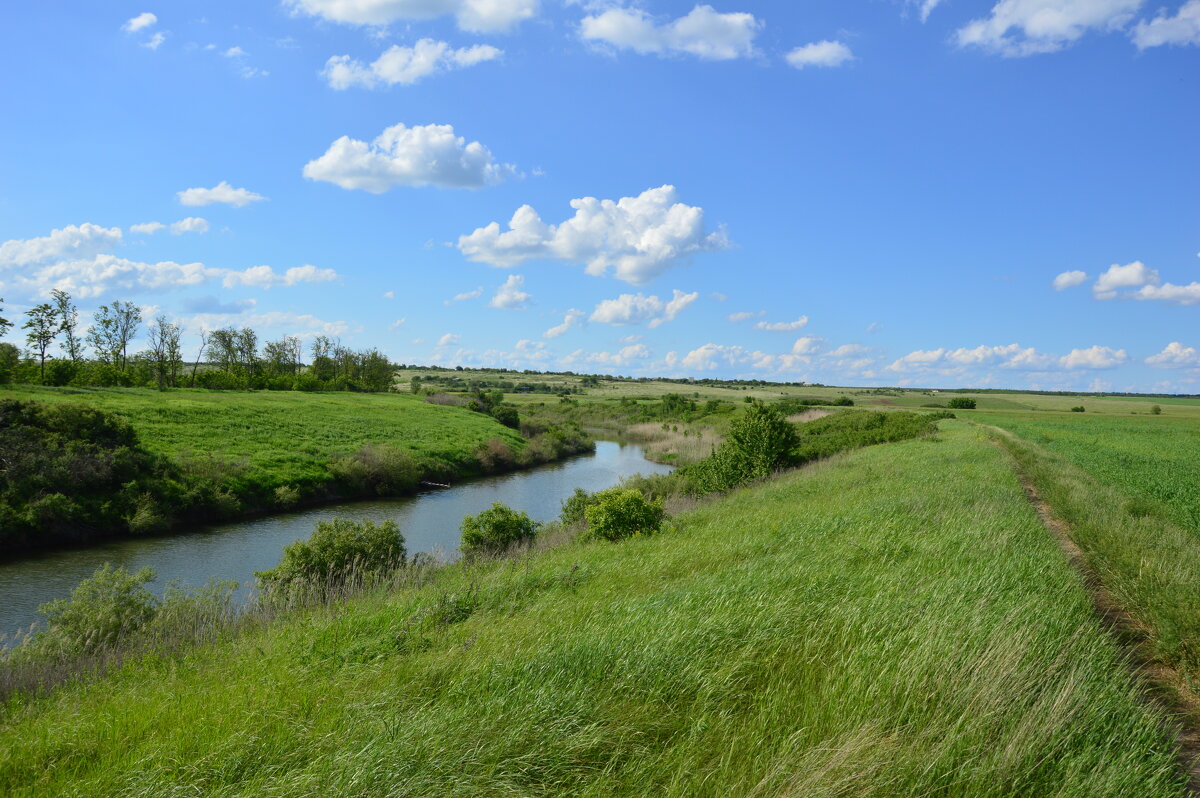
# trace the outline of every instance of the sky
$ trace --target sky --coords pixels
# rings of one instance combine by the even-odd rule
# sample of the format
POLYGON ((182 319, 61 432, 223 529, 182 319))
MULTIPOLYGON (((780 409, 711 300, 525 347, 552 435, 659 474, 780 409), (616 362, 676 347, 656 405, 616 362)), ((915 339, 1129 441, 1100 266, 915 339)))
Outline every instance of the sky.
POLYGON ((397 362, 656 376, 742 378, 864 386, 986 387, 1200 394, 1200 0, 711 0, 328 0, 73 2, 9 3, 0 26, 0 298, 10 321, 58 287, 73 294, 85 319, 103 302, 128 300, 183 325, 188 348, 204 328, 253 326, 264 339, 327 334, 354 348, 377 347, 397 362))

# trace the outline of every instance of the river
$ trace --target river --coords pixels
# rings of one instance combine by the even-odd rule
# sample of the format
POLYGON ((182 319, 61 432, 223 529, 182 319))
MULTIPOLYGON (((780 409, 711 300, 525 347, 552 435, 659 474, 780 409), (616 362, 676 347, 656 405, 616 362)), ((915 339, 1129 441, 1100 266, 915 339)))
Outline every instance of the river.
POLYGON ((218 525, 180 535, 115 541, 83 549, 52 551, 0 564, 0 631, 12 633, 40 619, 36 609, 42 603, 69 595, 72 589, 107 561, 132 571, 151 565, 157 573, 154 589, 161 591, 166 582, 177 579, 189 586, 203 585, 211 577, 236 580, 246 586, 253 582, 253 573, 273 567, 279 560, 283 547, 311 534, 317 522, 337 517, 376 521, 395 520, 404 533, 409 553, 426 552, 452 557, 459 544, 459 524, 465 515, 477 513, 498 501, 526 512, 540 522, 557 518, 561 503, 577 486, 593 492, 610 487, 627 475, 669 472, 672 468, 646 460, 640 446, 598 440, 594 454, 583 455, 523 471, 469 481, 444 489, 432 489, 410 497, 343 503, 218 525))

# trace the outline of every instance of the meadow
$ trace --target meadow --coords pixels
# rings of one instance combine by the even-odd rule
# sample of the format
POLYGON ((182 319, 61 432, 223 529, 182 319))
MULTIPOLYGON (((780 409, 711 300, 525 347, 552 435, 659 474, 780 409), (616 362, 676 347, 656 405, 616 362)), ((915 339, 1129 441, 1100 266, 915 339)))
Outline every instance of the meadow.
POLYGON ((1187 794, 1170 719, 1142 696, 1113 640, 1096 621, 1086 589, 1028 503, 1007 456, 980 428, 961 421, 942 421, 940 435, 857 450, 732 493, 677 517, 663 533, 617 543, 572 543, 507 559, 452 566, 345 603, 320 607, 235 639, 129 664, 101 683, 69 685, 42 699, 11 699, 0 724, 0 792, 15 795, 436 795, 1174 796, 1187 794))

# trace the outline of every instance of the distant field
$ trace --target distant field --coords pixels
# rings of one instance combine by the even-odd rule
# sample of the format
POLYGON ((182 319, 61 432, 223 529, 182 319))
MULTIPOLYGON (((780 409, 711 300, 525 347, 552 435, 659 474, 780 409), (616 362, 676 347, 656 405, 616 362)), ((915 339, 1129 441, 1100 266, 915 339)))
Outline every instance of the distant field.
POLYGON ((1084 588, 1028 504, 1003 452, 959 420, 935 438, 872 447, 725 497, 678 518, 670 531, 617 544, 570 544, 513 562, 453 567, 413 586, 294 617, 247 637, 131 667, 97 684, 69 686, 46 698, 13 707, 0 725, 0 792, 12 796, 207 794, 230 796, 472 795, 835 796, 1184 796, 1168 719, 1140 697, 1115 646, 1095 619, 1084 588))
POLYGON ((1064 458, 1130 499, 1148 502, 1171 520, 1200 536, 1200 416, 1150 415, 1142 416, 1063 413, 1026 414, 977 412, 969 415, 972 420, 1001 427, 1064 458))
POLYGON ((30 386, 8 386, 0 389, 0 397, 56 402, 82 402, 122 415, 134 426, 146 448, 175 457, 209 454, 245 465, 244 480, 260 485, 318 485, 328 480, 328 464, 333 456, 352 453, 366 444, 384 444, 406 449, 420 458, 434 458, 453 464, 468 462, 478 445, 495 436, 518 444, 520 436, 487 416, 460 408, 432 405, 410 395, 386 394, 271 392, 224 392, 184 389, 162 392, 149 389, 109 388, 49 388, 30 386))

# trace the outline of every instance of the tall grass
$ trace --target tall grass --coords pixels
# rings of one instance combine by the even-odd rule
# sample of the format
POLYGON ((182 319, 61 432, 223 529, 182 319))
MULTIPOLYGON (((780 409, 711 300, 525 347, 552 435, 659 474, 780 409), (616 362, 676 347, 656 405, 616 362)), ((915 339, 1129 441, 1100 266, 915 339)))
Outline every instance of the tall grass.
POLYGON ((368 591, 352 601, 313 606, 244 635, 181 654, 131 662, 99 684, 68 687, 44 699, 11 702, 0 728, 0 792, 15 795, 300 795, 1009 796, 1173 796, 1185 794, 1165 718, 1141 700, 1113 645, 1091 616, 1089 598, 1032 511, 1001 452, 957 421, 943 435, 855 451, 702 506, 660 534, 622 542, 567 545, 513 559, 429 570, 426 582, 368 591))

